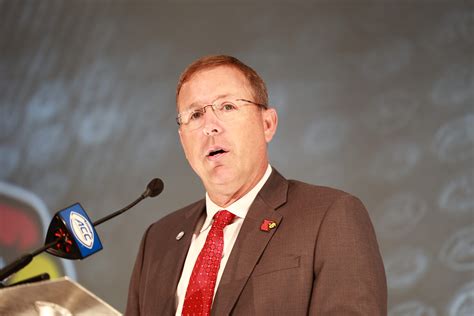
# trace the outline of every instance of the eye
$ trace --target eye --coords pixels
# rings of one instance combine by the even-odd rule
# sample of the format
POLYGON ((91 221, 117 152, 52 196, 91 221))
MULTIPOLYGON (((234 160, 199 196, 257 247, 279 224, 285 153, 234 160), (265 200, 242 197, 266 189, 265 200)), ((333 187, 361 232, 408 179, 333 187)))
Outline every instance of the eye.
POLYGON ((197 120, 201 118, 202 118, 204 112, 201 110, 194 110, 196 111, 192 111, 189 115, 189 119, 190 121, 197 120))
POLYGON ((238 110, 238 108, 235 104, 228 102, 224 102, 220 107, 221 111, 225 112, 229 112, 238 110))

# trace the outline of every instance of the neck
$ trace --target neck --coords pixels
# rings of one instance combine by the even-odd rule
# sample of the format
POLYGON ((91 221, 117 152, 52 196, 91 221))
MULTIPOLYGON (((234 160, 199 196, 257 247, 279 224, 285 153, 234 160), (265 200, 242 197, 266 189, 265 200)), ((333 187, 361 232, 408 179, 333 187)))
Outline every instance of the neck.
POLYGON ((268 163, 267 163, 259 169, 257 175, 252 180, 237 187, 232 187, 227 184, 214 187, 210 188, 206 188, 209 196, 212 201, 217 205, 224 208, 232 204, 237 201, 245 195, 255 187, 264 175, 267 169, 268 163))
POLYGON ((229 194, 221 193, 221 194, 214 192, 215 193, 208 192, 210 199, 217 205, 223 208, 225 208, 237 201, 252 189, 250 188, 245 191, 241 192, 236 192, 233 194, 229 194))

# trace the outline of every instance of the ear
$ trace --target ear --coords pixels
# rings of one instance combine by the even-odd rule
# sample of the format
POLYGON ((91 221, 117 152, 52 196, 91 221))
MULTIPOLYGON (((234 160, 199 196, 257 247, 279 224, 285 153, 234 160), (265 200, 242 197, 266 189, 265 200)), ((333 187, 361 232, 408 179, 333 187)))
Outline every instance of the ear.
POLYGON ((269 108, 267 109, 263 109, 262 112, 262 117, 264 132, 266 142, 269 143, 272 139, 273 137, 276 132, 278 123, 278 116, 275 108, 269 108))

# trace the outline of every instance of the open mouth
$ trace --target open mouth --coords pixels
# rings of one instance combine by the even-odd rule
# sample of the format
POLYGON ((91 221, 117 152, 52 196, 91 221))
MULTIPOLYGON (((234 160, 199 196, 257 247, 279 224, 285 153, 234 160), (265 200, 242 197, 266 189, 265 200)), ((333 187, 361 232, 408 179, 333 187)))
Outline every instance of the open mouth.
POLYGON ((226 151, 222 149, 215 149, 217 150, 212 150, 208 153, 208 157, 212 157, 222 154, 226 153, 226 151))

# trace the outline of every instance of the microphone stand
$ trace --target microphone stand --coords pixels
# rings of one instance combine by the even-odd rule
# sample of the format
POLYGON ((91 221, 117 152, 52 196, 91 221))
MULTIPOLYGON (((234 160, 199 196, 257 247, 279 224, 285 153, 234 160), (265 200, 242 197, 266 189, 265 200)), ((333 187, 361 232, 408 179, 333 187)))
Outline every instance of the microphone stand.
MULTIPOLYGON (((35 256, 54 246, 55 245, 64 241, 64 237, 61 237, 51 242, 46 244, 30 253, 24 255, 0 270, 0 282, 4 281, 8 277, 23 268, 31 262, 35 256)), ((147 197, 144 193, 140 197, 125 207, 96 221, 93 224, 93 226, 97 226, 110 219, 119 215, 128 210, 140 202, 147 197)))
MULTIPOLYGON (((8 277, 21 269, 30 263, 35 256, 41 253, 59 243, 67 241, 67 235, 64 235, 25 255, 24 255, 13 262, 9 264, 0 270, 0 288, 3 281, 5 281, 8 277)), ((136 205, 144 199, 148 197, 154 197, 161 193, 163 189, 163 184, 162 180, 155 178, 148 184, 146 190, 134 201, 128 205, 121 209, 100 219, 91 224, 95 227, 121 214, 136 205)))
POLYGON ((35 256, 43 252, 47 249, 53 246, 58 243, 63 242, 63 237, 61 237, 56 240, 45 245, 37 249, 30 253, 24 255, 0 270, 0 281, 2 282, 11 275, 15 273, 27 265, 32 261, 35 256))
POLYGON ((50 277, 49 273, 43 273, 38 275, 37 275, 23 280, 12 284, 6 285, 2 285, 4 284, 0 283, 0 288, 11 287, 19 285, 27 284, 37 282, 48 280, 50 279, 50 277))

